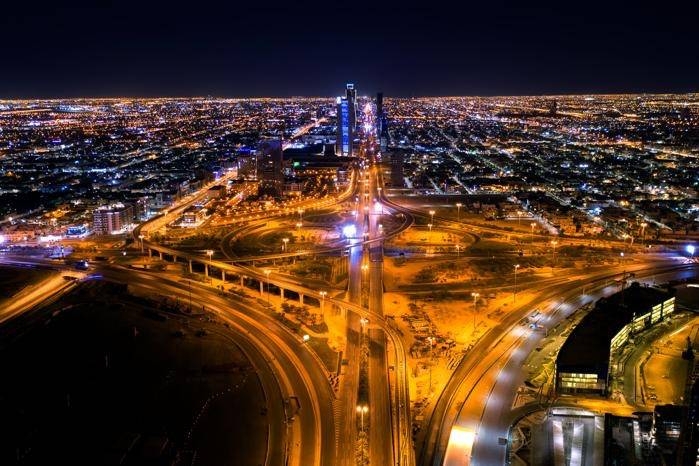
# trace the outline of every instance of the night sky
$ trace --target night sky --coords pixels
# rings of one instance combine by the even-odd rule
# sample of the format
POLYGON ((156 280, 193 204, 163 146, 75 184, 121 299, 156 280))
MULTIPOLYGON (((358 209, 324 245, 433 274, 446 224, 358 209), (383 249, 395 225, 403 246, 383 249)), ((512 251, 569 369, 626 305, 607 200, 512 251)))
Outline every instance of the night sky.
POLYGON ((690 6, 674 1, 655 2, 653 9, 625 1, 628 6, 614 6, 615 0, 541 3, 489 0, 470 5, 464 0, 456 7, 438 1, 378 3, 360 2, 232 1, 220 4, 197 0, 186 2, 106 1, 78 2, 5 1, 0 12, 0 98, 123 96, 333 96, 341 92, 345 82, 355 82, 361 94, 383 90, 387 96, 480 95, 516 95, 627 92, 699 92, 699 1, 690 6))

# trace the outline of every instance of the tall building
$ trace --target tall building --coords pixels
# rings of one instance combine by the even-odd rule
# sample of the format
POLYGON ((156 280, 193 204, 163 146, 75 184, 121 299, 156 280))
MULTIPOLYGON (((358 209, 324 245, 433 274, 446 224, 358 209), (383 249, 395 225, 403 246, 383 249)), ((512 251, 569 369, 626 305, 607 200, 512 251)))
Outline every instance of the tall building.
POLYGON ((127 227, 133 223, 134 215, 134 210, 132 205, 126 204, 116 204, 114 205, 101 207, 95 210, 93 214, 93 230, 96 235, 105 235, 124 232, 127 227))
POLYGON ((336 147, 335 151, 338 156, 353 156, 353 142, 356 120, 356 91, 353 84, 347 84, 346 93, 345 97, 337 97, 336 103, 337 105, 337 126, 336 147))
POLYGON ((351 108, 350 116, 352 123, 353 130, 355 129, 357 113, 357 108, 356 90, 353 83, 348 83, 346 86, 346 98, 350 104, 351 108))
POLYGON ((284 184, 282 144, 280 140, 266 140, 259 143, 257 158, 257 173, 260 184, 260 190, 268 194, 276 195, 280 195, 284 184))

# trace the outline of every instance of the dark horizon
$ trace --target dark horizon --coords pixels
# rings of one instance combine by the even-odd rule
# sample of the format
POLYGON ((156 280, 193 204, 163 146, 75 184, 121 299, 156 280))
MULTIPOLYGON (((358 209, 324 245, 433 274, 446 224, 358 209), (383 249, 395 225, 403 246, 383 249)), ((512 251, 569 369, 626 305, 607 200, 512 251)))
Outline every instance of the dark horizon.
POLYGON ((383 90, 387 97, 498 96, 689 93, 699 91, 699 40, 692 23, 699 8, 669 1, 664 9, 626 8, 595 1, 578 4, 511 5, 506 1, 493 5, 465 5, 458 8, 436 4, 418 7, 403 3, 393 5, 339 7, 307 1, 293 7, 281 2, 267 2, 265 7, 199 4, 186 9, 175 3, 142 5, 127 2, 60 6, 54 4, 8 5, 0 21, 0 38, 6 45, 3 72, 0 76, 0 99, 19 99, 203 97, 237 98, 339 95, 347 82, 355 82, 361 95, 383 90))

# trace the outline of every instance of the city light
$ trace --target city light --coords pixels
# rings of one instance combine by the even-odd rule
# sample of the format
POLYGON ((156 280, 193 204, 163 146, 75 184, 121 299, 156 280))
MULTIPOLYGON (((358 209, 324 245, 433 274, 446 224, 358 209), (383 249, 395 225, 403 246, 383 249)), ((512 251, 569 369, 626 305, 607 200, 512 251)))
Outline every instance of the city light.
MULTIPOLYGON (((214 328, 206 316, 193 327, 168 318, 178 338, 194 331, 204 346, 230 330, 251 345, 270 346, 250 354, 252 367, 270 371, 264 380, 280 380, 286 404, 298 393, 304 405, 303 423, 292 424, 288 408, 268 412, 270 425, 288 427, 292 460, 310 449, 309 438, 324 448, 326 440, 312 437, 348 423, 356 438, 342 439, 336 463, 348 464, 380 447, 397 466, 415 464, 415 453, 426 456, 449 435, 444 464, 470 464, 475 442, 485 438, 475 454, 506 453, 517 430, 503 422, 512 407, 546 407, 558 404, 558 355, 586 314, 622 290, 631 310, 631 271, 644 270, 641 284, 689 276, 695 253, 694 141, 687 133, 697 121, 698 96, 631 95, 502 97, 404 98, 359 97, 349 84, 335 103, 328 98, 250 99, 70 99, 0 102, 2 159, 0 240, 3 262, 47 268, 60 288, 71 286, 83 265, 143 296, 156 297, 152 307, 176 317, 188 290, 211 316, 229 323, 214 328), (361 377, 338 380, 339 371, 308 363, 307 355, 344 363, 361 377), (329 382, 338 401, 350 401, 350 409, 336 410, 323 401, 329 382), (394 445, 370 443, 376 438, 400 440, 394 445), (636 236, 645 248, 632 248, 636 236), (37 201, 29 209, 21 200, 37 201)), ((663 303, 618 332, 624 345, 675 308, 663 303)), ((571 452, 567 436, 583 435, 580 427, 551 424, 543 432, 547 444, 571 452)), ((564 383, 598 383, 596 374, 573 375, 564 383)), ((641 293, 663 293, 661 287, 641 286, 641 293)), ((573 454, 578 461, 590 453, 584 445, 573 454)), ((613 411, 630 407, 614 398, 613 411)), ((577 393, 581 405, 590 402, 585 393, 577 393)), ((490 463, 474 456, 473 463, 490 463)))
POLYGON ((349 239, 350 238, 355 238, 356 236, 356 226, 353 224, 348 224, 343 227, 342 232, 344 237, 349 239))

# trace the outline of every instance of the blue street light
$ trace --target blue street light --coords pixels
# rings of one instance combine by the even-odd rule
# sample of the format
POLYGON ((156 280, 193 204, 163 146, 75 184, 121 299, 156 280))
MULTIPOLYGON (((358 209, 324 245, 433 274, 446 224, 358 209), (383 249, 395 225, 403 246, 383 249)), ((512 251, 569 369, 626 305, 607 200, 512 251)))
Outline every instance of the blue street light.
POLYGON ((349 224, 345 226, 344 225, 342 232, 344 237, 347 238, 352 238, 356 237, 356 226, 353 224, 349 224))

